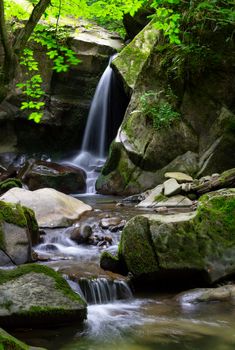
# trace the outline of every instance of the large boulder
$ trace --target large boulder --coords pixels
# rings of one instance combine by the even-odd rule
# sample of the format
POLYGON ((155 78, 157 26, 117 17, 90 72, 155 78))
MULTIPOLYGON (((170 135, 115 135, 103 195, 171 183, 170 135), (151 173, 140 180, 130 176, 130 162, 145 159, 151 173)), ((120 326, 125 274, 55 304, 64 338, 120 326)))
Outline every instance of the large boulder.
POLYGON ((79 219, 81 215, 87 211, 93 210, 90 206, 77 199, 50 188, 41 189, 34 191, 30 191, 25 189, 17 188, 13 188, 0 197, 0 200, 7 202, 19 203, 33 210, 35 214, 39 227, 47 227, 51 228, 56 227, 65 227, 71 225, 74 221, 79 219))
POLYGON ((0 200, 0 266, 14 264, 18 265, 32 261, 32 252, 31 250, 32 244, 37 244, 39 241, 39 235, 38 226, 33 212, 31 209, 24 207, 19 204, 9 203, 0 200))
POLYGON ((199 283, 210 284, 226 278, 235 273, 235 266, 233 257, 235 252, 235 240, 234 236, 235 218, 235 189, 222 190, 215 191, 201 197, 199 201, 199 207, 195 212, 166 215, 159 215, 153 214, 135 217, 128 222, 123 231, 119 248, 119 256, 126 264, 129 272, 131 272, 135 281, 140 282, 144 280, 153 282, 152 286, 159 287, 163 284, 178 284, 182 283, 195 284, 199 283))
POLYGON ((28 264, 12 270, 0 270, 0 322, 3 327, 19 327, 29 326, 29 327, 53 325, 54 326, 73 322, 80 323, 86 318, 86 304, 84 300, 69 287, 68 283, 64 280, 60 274, 45 266, 33 264, 28 264))
MULTIPOLYGON (((65 165, 61 165, 53 162, 42 161, 38 161, 26 162, 25 166, 21 170, 18 176, 21 178, 24 183, 28 186, 29 190, 36 190, 41 188, 50 187, 67 194, 72 193, 78 193, 85 192, 86 186, 86 175, 84 170, 74 166, 65 165)), ((1 188, 1 182, 0 184, 0 190, 1 188)))
POLYGON ((221 62, 213 69, 208 69, 207 74, 200 74, 188 80, 187 74, 178 76, 174 81, 172 77, 173 72, 169 73, 167 69, 171 70, 174 60, 170 63, 168 55, 172 55, 172 49, 162 46, 158 35, 151 21, 122 51, 113 62, 113 66, 121 77, 127 90, 132 96, 117 137, 111 148, 107 162, 98 180, 96 188, 98 192, 106 194, 113 193, 123 195, 129 195, 144 191, 161 183, 165 171, 179 171, 195 177, 224 171, 235 166, 233 151, 235 145, 234 122, 235 118, 234 97, 235 74, 231 64, 234 53, 226 54, 221 62), (172 121, 168 126, 164 127, 164 120, 178 114, 179 117, 172 121), (189 159, 190 169, 186 169, 184 158, 189 159), (188 158, 190 154, 195 155, 192 159, 188 158), (156 119, 162 126, 156 125, 156 119))

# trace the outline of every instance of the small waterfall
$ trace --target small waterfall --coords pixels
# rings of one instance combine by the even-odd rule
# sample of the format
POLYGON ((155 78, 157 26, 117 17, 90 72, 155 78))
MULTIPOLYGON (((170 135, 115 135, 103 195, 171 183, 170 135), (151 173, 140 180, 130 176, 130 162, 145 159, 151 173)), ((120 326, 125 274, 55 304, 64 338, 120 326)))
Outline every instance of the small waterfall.
POLYGON ((127 299, 132 297, 132 293, 127 283, 123 281, 117 280, 112 281, 105 278, 99 278, 93 279, 81 278, 79 281, 79 285, 83 295, 86 301, 90 304, 102 304, 116 301, 122 299, 127 299))
POLYGON ((121 123, 129 100, 128 99, 125 93, 122 85, 115 75, 114 71, 110 66, 111 61, 116 56, 112 56, 109 61, 109 63, 100 80, 97 87, 92 101, 88 117, 84 135, 81 149, 78 155, 71 160, 70 163, 84 169, 87 175, 87 186, 86 193, 95 193, 95 183, 101 169, 104 164, 110 143, 114 138, 121 123))

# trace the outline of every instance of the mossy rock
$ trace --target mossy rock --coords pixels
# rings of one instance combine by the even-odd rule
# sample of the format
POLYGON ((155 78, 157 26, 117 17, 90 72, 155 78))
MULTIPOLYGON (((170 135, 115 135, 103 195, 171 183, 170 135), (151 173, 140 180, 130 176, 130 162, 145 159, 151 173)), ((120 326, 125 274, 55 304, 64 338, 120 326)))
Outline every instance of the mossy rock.
POLYGON ((156 281, 175 279, 175 282, 179 284, 186 278, 192 281, 196 273, 198 280, 194 283, 211 284, 227 278, 235 273, 235 264, 234 260, 235 252, 235 237, 234 233, 235 223, 235 189, 228 189, 226 190, 215 191, 203 196, 199 200, 199 204, 196 212, 167 215, 151 214, 143 216, 138 216, 130 220, 126 225, 122 234, 120 246, 120 253, 128 268, 136 280, 148 274, 156 281))
MULTIPOLYGON (((38 225, 34 213, 31 209, 24 207, 19 204, 11 203, 0 201, 0 248, 10 259, 11 263, 16 264, 20 264, 32 261, 31 254, 31 250, 32 244, 37 244, 39 240, 39 232, 38 225)), ((4 256, 0 260, 0 266, 6 264, 6 260, 4 256)))
POLYGON ((105 251, 101 254, 100 261, 100 267, 105 270, 112 271, 112 272, 124 275, 127 275, 128 270, 124 262, 120 257, 119 254, 114 255, 107 251, 105 251))
POLYGON ((132 273, 136 277, 148 275, 157 271, 158 269, 158 264, 151 240, 149 228, 149 223, 148 219, 142 216, 136 216, 127 223, 122 233, 121 239, 119 247, 119 254, 120 258, 124 260, 126 264, 128 271, 132 273))
POLYGON ((1 328, 0 329, 0 350, 46 350, 46 349, 39 347, 32 347, 24 343, 11 335, 1 328))
POLYGON ((17 187, 22 188, 22 184, 20 180, 15 178, 9 178, 5 180, 0 182, 0 194, 2 194, 12 188, 17 187))
POLYGON ((80 296, 73 291, 63 277, 58 273, 48 267, 35 264, 27 264, 11 270, 4 270, 0 271, 0 322, 3 327, 13 327, 24 326, 37 327, 41 325, 51 325, 55 326, 61 324, 73 322, 81 323, 86 317, 86 303, 80 296))

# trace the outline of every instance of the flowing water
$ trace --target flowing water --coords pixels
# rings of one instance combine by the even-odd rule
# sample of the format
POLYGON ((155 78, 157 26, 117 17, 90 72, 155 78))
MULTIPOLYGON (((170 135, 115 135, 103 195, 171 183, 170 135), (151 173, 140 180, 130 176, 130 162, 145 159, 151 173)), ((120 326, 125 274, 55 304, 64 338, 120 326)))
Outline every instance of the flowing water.
MULTIPOLYGON (((36 248, 37 253, 46 255, 51 259, 46 264, 68 276, 73 276, 73 280, 69 280, 71 287, 86 298, 88 302, 88 315, 87 320, 81 328, 74 324, 68 327, 34 330, 17 330, 14 335, 34 346, 41 346, 51 350, 155 350, 231 350, 235 348, 235 306, 227 302, 216 302, 192 304, 188 297, 179 299, 173 294, 132 294, 126 280, 116 276, 107 274, 99 268, 98 263, 100 254, 105 248, 96 245, 78 244, 69 238, 69 229, 47 230, 43 243, 36 248)), ((83 197, 88 203, 92 203, 95 210, 83 219, 91 225, 95 231, 102 230, 99 224, 101 217, 118 215, 125 219, 142 212, 136 208, 117 207, 114 201, 94 196, 89 198, 83 197)), ((113 238, 113 244, 108 249, 115 247, 120 239, 120 232, 108 232, 113 238)))
POLYGON ((65 162, 84 169, 87 175, 87 187, 86 192, 90 194, 95 192, 95 183, 101 169, 105 162, 109 146, 111 142, 115 137, 124 115, 128 100, 119 81, 110 65, 111 61, 116 56, 112 56, 107 67, 102 75, 95 92, 91 105, 87 121, 82 143, 81 149, 77 155, 68 161, 65 162))

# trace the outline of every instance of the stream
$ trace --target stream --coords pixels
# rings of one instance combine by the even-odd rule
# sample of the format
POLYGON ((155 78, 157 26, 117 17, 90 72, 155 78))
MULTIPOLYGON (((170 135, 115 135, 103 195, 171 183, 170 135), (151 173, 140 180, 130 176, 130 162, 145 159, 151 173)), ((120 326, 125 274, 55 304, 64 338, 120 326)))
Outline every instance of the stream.
MULTIPOLYGON (((131 291, 125 279, 105 272, 99 268, 99 256, 104 249, 113 249, 117 246, 121 232, 107 232, 112 238, 112 244, 104 246, 82 244, 78 244, 70 239, 68 235, 68 229, 47 230, 44 241, 34 249, 38 254, 51 259, 47 262, 42 262, 70 277, 69 282, 71 286, 75 291, 84 295, 88 301, 88 317, 82 328, 75 324, 65 327, 46 329, 22 329, 15 331, 13 335, 31 345, 44 347, 49 350, 141 350, 206 350, 210 349, 217 350, 229 350, 235 348, 235 308, 233 304, 216 302, 192 304, 188 302, 186 298, 179 302, 174 294, 149 294, 145 293, 139 294, 131 291), (77 279, 89 281, 89 277, 95 277, 92 284, 86 283, 86 287, 82 289, 82 284, 78 286, 77 279)), ((84 223, 88 222, 96 230, 101 230, 99 223, 101 218, 108 216, 113 217, 118 216, 126 220, 139 213, 147 212, 130 206, 128 207, 116 206, 117 199, 99 196, 84 196, 79 198, 92 206, 94 210, 81 219, 84 223)))

